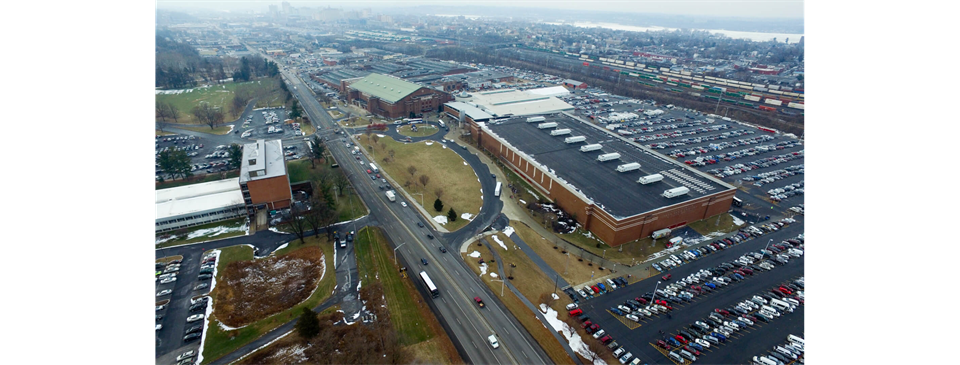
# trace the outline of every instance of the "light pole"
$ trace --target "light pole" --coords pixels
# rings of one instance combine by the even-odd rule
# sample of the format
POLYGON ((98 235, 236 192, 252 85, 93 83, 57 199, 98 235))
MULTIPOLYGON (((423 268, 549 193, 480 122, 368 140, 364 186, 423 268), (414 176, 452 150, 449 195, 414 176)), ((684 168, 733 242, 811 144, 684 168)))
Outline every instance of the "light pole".
POLYGON ((603 252, 602 259, 605 259, 605 255, 606 249, 604 249, 603 252))
POLYGON ((416 195, 420 195, 421 199, 421 207, 423 207, 423 194, 421 193, 410 193, 416 195))
POLYGON ((555 285, 554 294, 556 294, 557 288, 558 286, 559 274, 556 274, 555 285))
POLYGON ((494 279, 490 279, 493 281, 497 281, 501 282, 502 285, 501 290, 501 297, 503 296, 504 292, 504 281, 502 280, 494 279))
POLYGON ((765 248, 764 251, 768 251, 768 248, 771 243, 772 243, 773 239, 771 239, 773 238, 769 239, 768 243, 765 248))
POLYGON ((653 305, 654 303, 655 298, 657 289, 659 284, 662 282, 660 281, 658 281, 652 296, 650 305, 653 305))
POLYGON ((565 254, 566 258, 566 260, 564 274, 568 273, 567 272, 568 267, 569 263, 569 252, 565 254))
POLYGON ((404 245, 406 243, 402 243, 394 249, 395 265, 397 265, 397 253, 396 253, 398 249, 404 245))

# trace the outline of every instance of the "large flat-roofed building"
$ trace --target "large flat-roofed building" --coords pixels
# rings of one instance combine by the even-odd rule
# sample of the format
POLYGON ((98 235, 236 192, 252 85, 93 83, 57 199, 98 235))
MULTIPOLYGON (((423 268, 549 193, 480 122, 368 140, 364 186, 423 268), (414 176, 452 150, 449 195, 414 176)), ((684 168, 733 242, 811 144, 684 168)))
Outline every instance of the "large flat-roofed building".
POLYGON ((474 103, 482 107, 489 112, 498 117, 507 116, 519 116, 555 113, 563 111, 570 111, 574 110, 574 106, 552 96, 541 95, 527 91, 520 91, 513 89, 505 89, 472 93, 469 97, 463 98, 457 98, 457 101, 474 103))
POLYGON ((408 117, 411 113, 417 115, 427 112, 437 111, 443 103, 453 100, 452 96, 446 92, 429 88, 394 77, 374 73, 356 80, 349 84, 348 100, 374 114, 390 118, 408 117))
POLYGON ((481 122, 494 118, 491 114, 485 111, 476 105, 471 103, 459 102, 450 102, 444 104, 444 114, 460 123, 462 128, 464 122, 468 125, 472 123, 481 122))
POLYGON ((292 196, 286 165, 282 151, 282 144, 280 140, 266 141, 261 139, 253 143, 245 144, 243 148, 243 156, 241 162, 239 183, 247 215, 252 218, 258 210, 275 210, 290 207, 292 196))
POLYGON ((237 178, 228 179, 158 190, 156 192, 156 215, 155 232, 161 232, 171 231, 238 217, 243 216, 245 212, 243 196, 237 178))
POLYGON ((545 196, 574 217, 586 229, 612 247, 649 236, 654 231, 665 228, 674 228, 728 211, 737 189, 713 177, 690 168, 654 151, 566 113, 536 117, 515 117, 470 123, 467 128, 478 143, 545 196), (639 183, 640 178, 660 173, 662 180, 646 184, 639 183), (673 197, 665 197, 666 190, 687 191, 673 197))

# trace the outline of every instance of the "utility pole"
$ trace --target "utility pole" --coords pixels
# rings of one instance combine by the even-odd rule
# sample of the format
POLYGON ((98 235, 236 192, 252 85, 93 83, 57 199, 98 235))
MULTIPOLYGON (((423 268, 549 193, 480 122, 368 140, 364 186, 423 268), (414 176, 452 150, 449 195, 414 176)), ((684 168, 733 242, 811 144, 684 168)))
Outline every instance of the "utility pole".
POLYGON ((501 290, 501 297, 503 297, 504 293, 504 281, 502 280, 494 279, 490 279, 493 281, 497 281, 501 282, 502 285, 501 290))
POLYGON ((402 243, 394 249, 395 265, 397 265, 397 251, 400 247, 404 245, 406 243, 402 243))

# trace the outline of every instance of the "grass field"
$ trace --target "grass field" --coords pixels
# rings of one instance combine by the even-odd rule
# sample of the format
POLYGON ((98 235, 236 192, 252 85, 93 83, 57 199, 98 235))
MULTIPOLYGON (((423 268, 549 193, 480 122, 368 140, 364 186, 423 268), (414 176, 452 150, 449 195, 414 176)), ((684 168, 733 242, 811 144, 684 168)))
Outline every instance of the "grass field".
POLYGON ((192 88, 191 91, 178 94, 156 94, 156 100, 171 103, 180 111, 180 116, 176 123, 185 124, 198 124, 199 122, 191 112, 193 108, 203 102, 210 103, 213 107, 218 107, 225 113, 225 120, 233 120, 240 116, 230 114, 230 104, 238 87, 250 89, 251 95, 261 95, 257 105, 266 105, 272 102, 273 106, 281 105, 279 85, 276 79, 262 78, 263 79, 240 83, 227 83, 205 87, 192 88))
POLYGON ((457 213, 458 219, 443 226, 449 231, 454 231, 466 225, 468 221, 458 217, 464 213, 477 215, 482 204, 480 183, 474 171, 459 155, 436 142, 428 146, 426 142, 416 143, 404 143, 398 142, 389 137, 380 138, 373 148, 371 139, 365 135, 360 135, 359 140, 360 145, 367 150, 368 154, 373 151, 379 165, 414 197, 409 203, 420 204, 420 196, 411 193, 422 193, 426 211, 432 216, 441 215, 446 216, 447 211, 452 207, 457 213), (438 212, 433 209, 433 202, 437 199, 436 188, 443 189, 442 201, 444 206, 443 212, 438 212), (419 182, 420 175, 429 177, 429 181, 425 188, 419 182), (417 169, 413 176, 408 171, 408 166, 413 166, 417 169), (395 153, 393 157, 388 157, 391 150, 395 153))
POLYGON ((314 126, 313 127, 312 122, 304 122, 302 123, 301 124, 301 130, 304 134, 306 136, 310 136, 314 134, 316 130, 314 126))
POLYGON ((377 119, 370 117, 362 117, 349 121, 345 120, 338 123, 340 126, 347 127, 355 127, 364 126, 375 123, 386 123, 385 121, 377 119))
POLYGON ((189 130, 196 132, 212 134, 219 135, 224 135, 230 132, 232 128, 228 125, 219 126, 211 129, 210 127, 206 125, 196 126, 192 127, 188 126, 176 126, 179 128, 189 130))
POLYGON ((707 235, 716 232, 721 232, 726 233, 736 231, 739 227, 733 223, 733 217, 728 213, 722 213, 716 216, 688 224, 689 227, 702 235, 707 235))
MULTIPOLYGON (((333 264, 333 244, 325 240, 325 234, 320 236, 307 237, 305 244, 291 243, 285 252, 308 247, 320 247, 324 255, 325 271, 316 289, 308 299, 292 308, 238 329, 228 330, 215 323, 216 319, 216 311, 211 315, 210 324, 205 333, 204 362, 205 365, 261 336, 271 330, 295 318, 298 314, 297 309, 305 306, 311 308, 315 307, 331 296, 336 285, 336 279, 333 264)), ((222 280, 220 276, 230 262, 253 259, 253 249, 249 246, 233 246, 222 249, 218 263, 218 281, 222 280)), ((216 288, 210 294, 216 306, 216 288)))
MULTIPOLYGON (((208 174, 196 175, 185 180, 180 179, 174 180, 168 180, 161 183, 155 183, 155 190, 163 189, 181 186, 199 183, 216 181, 223 179, 220 173, 208 174)), ((239 176, 239 169, 235 170, 227 171, 226 178, 235 178, 239 176)))
MULTIPOLYGON (((503 262, 505 274, 514 276, 514 280, 510 281, 532 304, 537 305, 541 303, 540 296, 551 293, 553 289, 553 283, 519 250, 514 250, 512 241, 498 233, 500 238, 509 249, 504 250, 490 238, 485 241, 482 248, 473 243, 462 256, 466 263, 478 274, 480 273, 478 259, 467 255, 471 252, 478 251, 487 264, 487 274, 482 276, 481 280, 495 293, 504 293, 498 298, 503 303, 540 345, 555 364, 572 364, 573 362, 560 344, 552 334, 521 300, 508 289, 501 288, 502 284, 494 281, 489 274, 497 271, 496 262, 490 262, 493 257, 489 250, 496 249, 503 262), (511 263, 516 265, 511 274, 511 263)), ((505 277, 496 279, 510 280, 505 277)))
POLYGON ((406 125, 399 127, 398 133, 405 136, 416 137, 423 137, 435 134, 439 131, 439 128, 433 125, 427 124, 416 124, 418 131, 412 131, 412 125, 406 125))
POLYGON ((568 282, 572 284, 580 283, 590 280, 592 272, 597 270, 595 266, 591 267, 584 262, 578 261, 578 255, 579 251, 563 254, 560 249, 554 249, 554 243, 540 235, 534 230, 523 223, 518 221, 511 221, 510 226, 514 228, 516 233, 539 256, 552 268, 557 272, 568 282))
POLYGON ((174 135, 174 133, 168 132, 164 132, 159 130, 155 130, 155 135, 157 136, 161 136, 174 135))
MULTIPOLYGON (((306 159, 297 160, 288 162, 288 175, 291 182, 312 181, 317 181, 323 173, 342 174, 342 170, 338 168, 330 168, 329 158, 324 162, 316 161, 316 169, 312 169, 310 160, 306 159)), ((343 196, 335 196, 337 203, 337 211, 339 215, 338 221, 342 221, 351 220, 366 215, 366 208, 352 186, 348 186, 345 190, 343 196)))

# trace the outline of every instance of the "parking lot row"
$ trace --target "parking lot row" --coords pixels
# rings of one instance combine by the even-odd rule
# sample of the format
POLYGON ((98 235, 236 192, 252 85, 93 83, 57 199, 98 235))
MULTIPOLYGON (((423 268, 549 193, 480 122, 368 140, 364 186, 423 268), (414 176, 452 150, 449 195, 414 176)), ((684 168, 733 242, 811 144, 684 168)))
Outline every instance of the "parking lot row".
MULTIPOLYGON (((192 342, 201 339, 205 332, 203 320, 210 300, 206 295, 209 291, 210 285, 218 258, 217 254, 207 254, 201 259, 199 272, 196 284, 186 284, 192 287, 191 292, 196 291, 202 292, 199 296, 187 296, 188 304, 171 300, 166 303, 156 307, 156 317, 157 323, 156 327, 157 337, 161 336, 164 329, 163 322, 169 320, 166 315, 172 308, 186 309, 185 323, 188 325, 181 336, 176 338, 181 341, 181 346, 192 342), (192 324, 199 321, 199 324, 192 324)), ((181 261, 175 260, 165 265, 157 264, 157 281, 162 284, 177 284, 177 274, 180 270, 181 261)), ((178 365, 194 365, 193 351, 189 351, 177 357, 178 365)), ((173 288, 157 291, 157 298, 168 296, 172 294, 173 288)))

